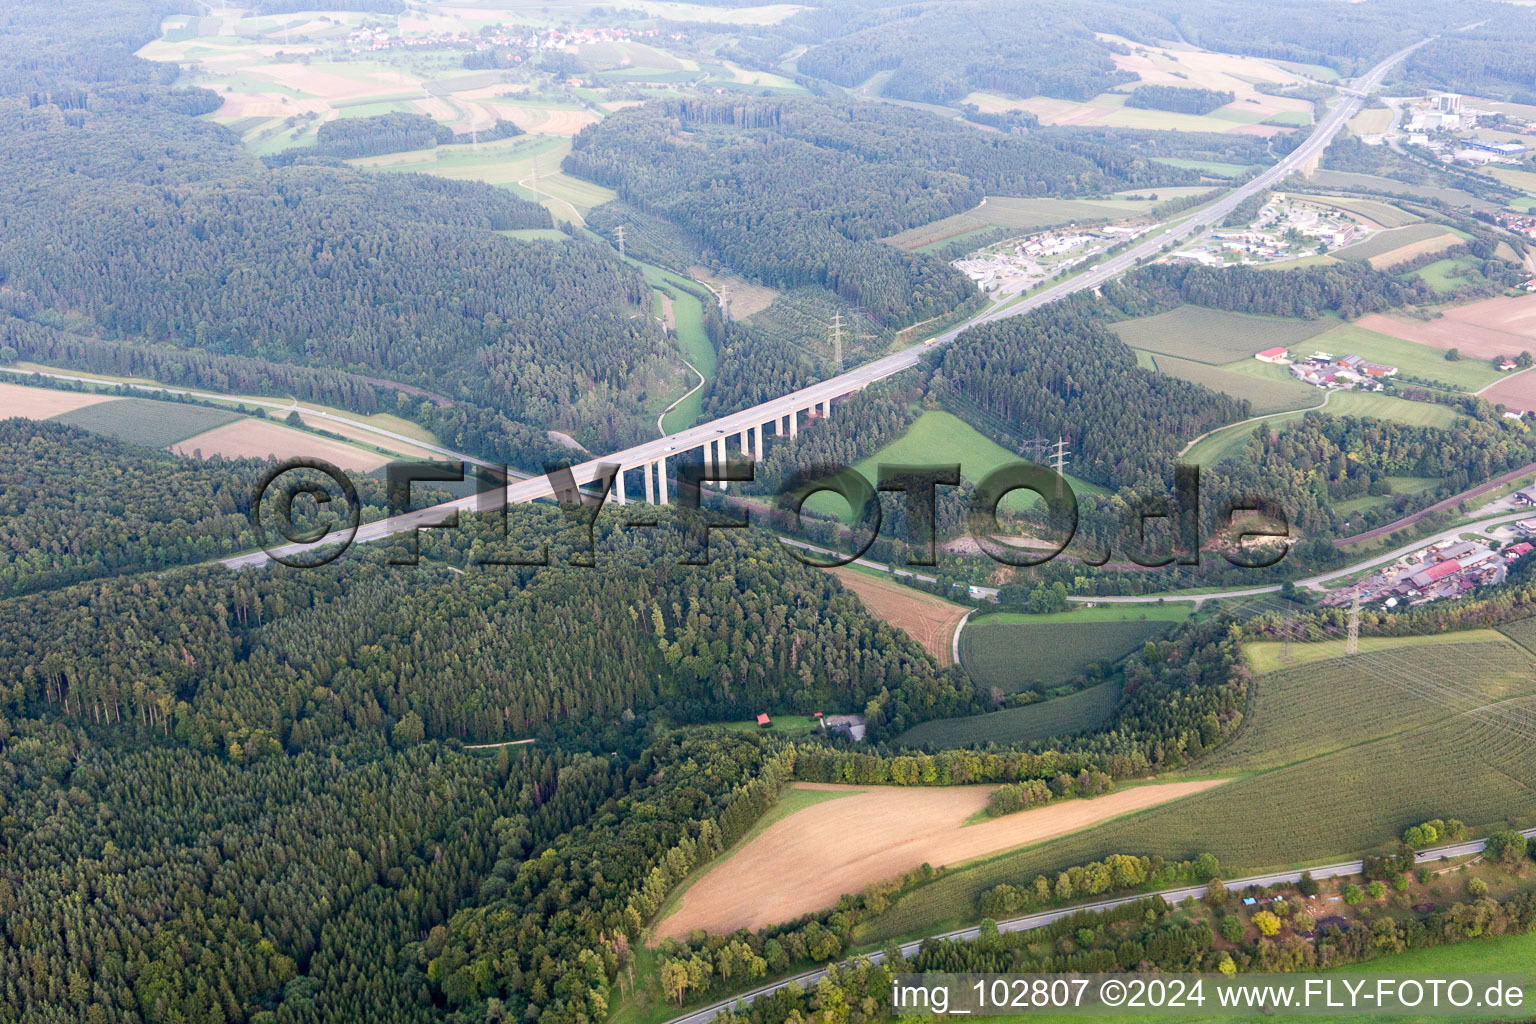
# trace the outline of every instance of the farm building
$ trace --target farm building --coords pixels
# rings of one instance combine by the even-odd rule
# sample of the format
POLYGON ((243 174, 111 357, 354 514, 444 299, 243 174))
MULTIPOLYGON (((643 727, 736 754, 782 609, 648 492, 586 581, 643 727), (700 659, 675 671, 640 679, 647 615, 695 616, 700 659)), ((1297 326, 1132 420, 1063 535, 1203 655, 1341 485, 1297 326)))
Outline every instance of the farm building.
POLYGON ((1277 364, 1285 362, 1288 356, 1288 350, 1284 347, 1274 347, 1262 351, 1256 354, 1254 358, 1260 361, 1277 364))

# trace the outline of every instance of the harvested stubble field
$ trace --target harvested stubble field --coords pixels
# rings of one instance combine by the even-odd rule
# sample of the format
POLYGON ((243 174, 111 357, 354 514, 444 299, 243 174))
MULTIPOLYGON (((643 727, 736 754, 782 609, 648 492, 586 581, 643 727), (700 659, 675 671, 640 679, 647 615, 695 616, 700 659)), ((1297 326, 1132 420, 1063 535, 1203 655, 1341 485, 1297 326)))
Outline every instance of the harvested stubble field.
POLYGON ((150 447, 165 447, 241 418, 237 412, 197 405, 130 397, 104 403, 91 405, 54 417, 57 421, 150 447))
POLYGON ((1516 297, 1497 297, 1446 309, 1441 317, 1427 321, 1389 315, 1372 314, 1357 321, 1359 326, 1407 340, 1420 342, 1442 350, 1457 347, 1463 357, 1486 359, 1499 355, 1514 355, 1524 350, 1536 351, 1536 294, 1516 297))
POLYGON ((926 863, 938 868, 1083 829, 1117 816, 1159 805, 1221 785, 1219 780, 1198 780, 1126 788, 1096 798, 1068 800, 968 826, 963 823, 984 808, 992 787, 889 787, 798 783, 797 787, 846 791, 847 797, 813 804, 769 826, 716 863, 681 895, 674 912, 656 926, 656 938, 683 937, 698 928, 717 934, 780 923, 831 905, 843 894, 862 891, 870 883, 895 877, 926 863))
POLYGON ((246 457, 283 459, 300 456, 325 460, 344 470, 369 472, 390 462, 387 456, 263 420, 241 418, 236 421, 187 438, 171 446, 172 451, 184 455, 200 454, 204 459, 216 455, 226 458, 246 457))
POLYGON ((1097 661, 1117 660, 1171 629, 1171 621, 1130 619, 1126 621, 1029 623, 1026 616, 990 616, 970 621, 961 635, 960 650, 962 663, 978 682, 1013 693, 1037 684, 1046 687, 1066 682, 1097 661))
POLYGON ((901 734, 896 741, 899 746, 920 746, 931 743, 941 748, 955 748, 987 743, 1010 744, 1028 743, 1094 729, 1108 721, 1120 700, 1121 688, 1117 683, 1104 683, 1071 694, 1034 704, 979 715, 925 722, 901 734))
POLYGON ((1232 875, 1324 862, 1390 846, 1408 825, 1435 817, 1459 816, 1475 833, 1511 823, 1531 824, 1529 793, 1536 784, 1536 746, 1530 743, 1530 723, 1536 720, 1536 697, 1506 695, 1536 690, 1529 653, 1505 642, 1481 642, 1487 631, 1443 637, 1446 643, 1387 644, 1371 654, 1314 663, 1301 679, 1260 678, 1251 715, 1224 767, 1276 765, 1189 799, 987 861, 916 890, 856 933, 859 942, 878 942, 900 935, 924 933, 945 922, 976 918, 975 898, 999 882, 1022 883, 1040 874, 1116 852, 1180 859, 1210 851, 1232 875))
POLYGON ((1326 319, 1308 320, 1273 317, 1230 312, 1189 304, 1185 304, 1166 312, 1112 324, 1112 329, 1131 347, 1169 356, 1217 365, 1252 357, 1255 353, 1274 346, 1292 347, 1336 325, 1336 321, 1326 319))
POLYGON ((953 664, 953 638, 955 629, 971 610, 901 584, 844 567, 828 570, 857 595, 869 613, 893 626, 904 630, 922 645, 942 666, 953 664))
POLYGON ((52 418, 71 411, 102 403, 116 401, 116 397, 85 392, 74 392, 0 382, 0 418, 19 417, 38 420, 52 418))

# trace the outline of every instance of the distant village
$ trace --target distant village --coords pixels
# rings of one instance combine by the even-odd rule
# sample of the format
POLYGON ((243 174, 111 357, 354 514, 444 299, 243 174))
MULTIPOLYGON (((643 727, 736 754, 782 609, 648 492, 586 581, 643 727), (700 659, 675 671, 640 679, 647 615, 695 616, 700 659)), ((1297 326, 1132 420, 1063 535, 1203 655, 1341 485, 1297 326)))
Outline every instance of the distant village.
MULTIPOLYGON (((535 28, 525 26, 495 26, 478 32, 403 34, 378 25, 353 30, 346 38, 353 54, 382 51, 398 47, 469 46, 478 52, 499 49, 522 51, 566 51, 580 46, 660 37, 658 29, 632 29, 621 27, 535 28)), ((681 39, 681 34, 674 34, 673 39, 681 39)))
POLYGON ((1339 356, 1319 351, 1305 358, 1292 359, 1287 348, 1275 347, 1254 354, 1254 358, 1262 362, 1289 366, 1292 377, 1304 383, 1327 389, 1384 390, 1384 379, 1397 375, 1398 367, 1368 362, 1358 355, 1350 354, 1339 356))

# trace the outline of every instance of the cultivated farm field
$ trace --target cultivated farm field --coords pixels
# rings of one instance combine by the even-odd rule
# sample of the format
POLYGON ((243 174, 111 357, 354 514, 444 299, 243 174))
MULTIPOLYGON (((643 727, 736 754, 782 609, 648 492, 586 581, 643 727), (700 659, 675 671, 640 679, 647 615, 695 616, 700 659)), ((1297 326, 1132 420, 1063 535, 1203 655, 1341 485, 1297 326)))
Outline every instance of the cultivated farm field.
POLYGON ((279 459, 300 456, 324 460, 344 470, 368 472, 383 466, 391 460, 386 456, 344 443, 290 428, 270 421, 236 416, 235 421, 185 438, 169 446, 173 452, 188 456, 199 454, 205 458, 216 455, 226 458, 248 457, 261 458, 273 456, 279 459))
MULTIPOLYGON (((1459 817, 1476 833, 1509 823, 1530 825, 1536 816, 1520 812, 1536 779, 1536 749, 1529 741, 1529 724, 1536 719, 1536 678, 1529 652, 1478 632, 1396 644, 1387 639, 1367 655, 1312 662, 1300 676, 1298 667, 1258 678, 1250 716, 1229 755, 1213 754, 1208 770, 1254 772, 1212 791, 1073 835, 994 858, 920 888, 859 930, 858 941, 873 942, 929 930, 942 923, 975 918, 975 898, 999 882, 1022 883, 1041 873, 1116 852, 1180 859, 1210 851, 1231 876, 1338 859, 1389 846, 1409 824, 1435 817, 1459 817)), ((1191 771, 1207 771, 1202 761, 1191 771)))
POLYGON ((1022 744, 1071 734, 1094 728, 1109 720, 1119 702, 1122 690, 1118 683, 1107 682, 1077 692, 1038 703, 977 715, 924 722, 897 737, 896 744, 907 746, 920 746, 931 743, 941 748, 955 748, 991 742, 1002 744, 1022 744))
POLYGON ((1362 241, 1336 250, 1333 254, 1340 259, 1369 261, 1374 268, 1404 261, 1417 255, 1459 243, 1461 238, 1442 225, 1426 222, 1419 222, 1381 232, 1362 241))
POLYGON ((1027 231, 1075 222, 1085 224, 1128 219, 1149 214, 1160 201, 1180 192, 1178 187, 1156 192, 1160 199, 1120 197, 1107 199, 1072 199, 1026 198, 987 196, 976 208, 889 236, 883 241, 905 251, 911 251, 989 228, 1002 228, 1027 231))
POLYGON ((1152 356, 1154 367, 1161 373, 1204 386, 1235 398, 1249 400, 1253 416, 1316 406, 1322 398, 1319 390, 1293 379, 1281 368, 1252 361, 1235 363, 1225 367, 1164 355, 1152 356), (1258 370, 1280 370, 1275 374, 1241 372, 1249 368, 1248 363, 1258 370))
POLYGON ((0 410, 5 418, 20 417, 31 419, 47 419, 90 406, 118 400, 115 396, 84 392, 74 392, 0 382, 0 410))
POLYGON ((1350 197, 1304 194, 1291 197, 1306 203, 1338 209, 1365 219, 1382 228, 1393 228, 1419 222, 1422 218, 1386 201, 1350 197))
POLYGON ((1223 311, 1190 304, 1185 304, 1167 312, 1114 323, 1111 328, 1131 347, 1169 356, 1217 365, 1253 357, 1255 353, 1274 346, 1295 346, 1329 329, 1337 322, 1329 319, 1307 320, 1263 316, 1223 311))
POLYGON ((1402 374, 1439 382, 1458 390, 1475 391, 1500 378, 1501 373, 1486 360, 1466 358, 1455 361, 1446 361, 1443 351, 1421 343, 1409 341, 1370 329, 1359 324, 1343 324, 1311 340, 1311 346, 1338 356, 1351 353, 1360 355, 1367 361, 1397 366, 1402 374))
POLYGON ((156 448, 165 447, 241 419, 240 413, 203 406, 130 397, 77 409, 54 417, 57 421, 115 437, 125 441, 156 448))
POLYGON ((941 787, 848 786, 799 782, 794 788, 845 790, 850 795, 810 805, 769 826, 713 864, 677 901, 675 911, 656 926, 656 937, 683 937, 699 927, 716 934, 784 922, 831 905, 843 894, 862 891, 870 883, 892 878, 927 863, 935 867, 953 865, 1005 849, 1082 829, 1106 820, 1202 792, 1220 784, 1218 779, 1135 786, 1090 799, 1072 799, 965 826, 965 821, 985 808, 991 786, 941 787))
POLYGON ((848 567, 828 569, 846 587, 855 593, 870 614, 906 632, 916 640, 943 666, 953 664, 953 637, 956 628, 971 609, 958 605, 899 583, 848 567))
POLYGON ((972 619, 961 634, 961 662, 978 682, 1012 693, 1034 686, 1048 688, 1075 677, 1096 661, 1117 660, 1171 629, 1170 621, 1128 619, 1124 621, 1031 623, 1028 615, 999 615, 972 619))
POLYGON ((1443 350, 1456 347, 1464 358, 1490 359, 1499 355, 1515 355, 1524 350, 1536 351, 1536 294, 1514 297, 1496 297, 1445 309, 1440 317, 1427 321, 1390 315, 1372 314, 1357 321, 1359 326, 1443 350))

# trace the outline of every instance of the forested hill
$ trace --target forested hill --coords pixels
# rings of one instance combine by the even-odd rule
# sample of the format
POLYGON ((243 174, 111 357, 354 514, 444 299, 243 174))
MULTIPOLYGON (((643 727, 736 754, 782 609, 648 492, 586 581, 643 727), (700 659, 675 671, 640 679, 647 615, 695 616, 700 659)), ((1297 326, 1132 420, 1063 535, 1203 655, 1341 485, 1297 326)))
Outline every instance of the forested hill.
POLYGON ((616 189, 627 202, 687 229, 740 273, 777 287, 818 284, 871 311, 883 322, 902 325, 948 312, 975 294, 964 277, 936 258, 879 245, 876 239, 974 207, 986 194, 1070 196, 1127 186, 1189 180, 1189 173, 1079 142, 1068 148, 1003 134, 988 134, 931 115, 883 105, 854 105, 815 100, 704 99, 665 100, 620 112, 578 134, 564 169, 616 189))
POLYGON ((795 60, 799 72, 848 88, 863 86, 879 74, 887 77, 877 87, 884 97, 955 105, 976 90, 1083 101, 1137 79, 1117 65, 1116 58, 1131 51, 1123 40, 1152 45, 1175 41, 1215 51, 1328 66, 1350 77, 1392 52, 1438 32, 1443 36, 1411 59, 1401 76, 1416 85, 1453 84, 1465 91, 1500 95, 1532 89, 1529 73, 1520 71, 1521 40, 1531 39, 1536 15, 1507 4, 1445 0, 1382 0, 1346 5, 1289 0, 1256 4, 1242 0, 1154 0, 1133 3, 1114 0, 1047 0, 1022 8, 1010 0, 974 0, 894 6, 867 0, 832 0, 775 25, 743 30, 732 53, 741 61, 761 67, 774 66, 796 47, 808 48, 795 60), (1455 30, 1485 18, 1491 24, 1464 34, 1455 30))
POLYGON ((124 347, 168 346, 315 368, 339 368, 428 388, 472 407, 525 423, 559 427, 600 450, 620 446, 646 434, 645 389, 682 372, 652 317, 636 314, 650 294, 640 275, 599 245, 579 240, 523 242, 495 232, 550 225, 548 212, 501 189, 420 176, 366 175, 332 163, 269 168, 244 151, 236 135, 194 117, 218 106, 215 94, 160 85, 176 72, 97 44, 102 24, 136 26, 149 39, 159 10, 79 0, 44 14, 41 4, 18 9, 2 38, 27 73, 3 77, 13 90, 0 99, 0 306, 16 316, 124 347), (77 47, 49 43, 60 18, 79 28, 77 47), (32 39, 50 53, 46 64, 25 55, 32 39))
MULTIPOLYGON (((959 671, 943 672, 910 638, 872 617, 830 575, 802 566, 760 532, 712 541, 712 565, 681 567, 681 532, 670 516, 652 531, 617 529, 614 512, 599 531, 596 568, 579 568, 557 544, 549 568, 471 565, 464 557, 478 536, 474 558, 509 546, 486 548, 484 523, 453 532, 467 573, 387 565, 378 546, 364 546, 323 570, 231 574, 224 569, 187 570, 160 577, 100 581, 0 603, 0 677, 17 683, 0 702, 0 713, 18 719, 100 722, 122 737, 152 738, 167 725, 199 748, 220 752, 239 742, 248 757, 328 747, 414 715, 428 737, 496 741, 548 731, 598 731, 624 714, 663 710, 672 721, 740 719, 767 709, 870 711, 872 731, 891 734, 925 717, 975 708, 977 697, 959 671)), ((561 514, 546 507, 509 510, 513 538, 561 537, 561 514)), ((425 550, 449 540, 423 539, 425 550)))

